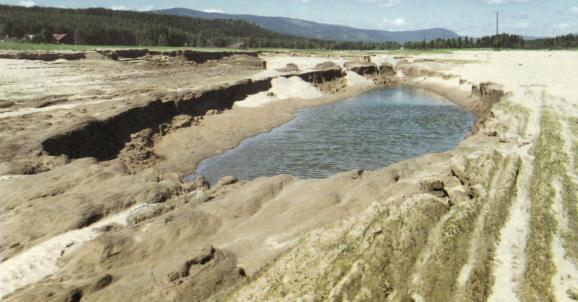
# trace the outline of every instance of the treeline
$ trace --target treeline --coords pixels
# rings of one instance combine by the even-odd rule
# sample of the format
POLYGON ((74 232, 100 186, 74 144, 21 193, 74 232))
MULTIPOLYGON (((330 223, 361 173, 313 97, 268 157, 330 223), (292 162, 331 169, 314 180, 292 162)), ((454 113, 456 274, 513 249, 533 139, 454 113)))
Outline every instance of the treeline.
POLYGON ((559 36, 552 38, 537 39, 530 41, 526 41, 526 48, 533 49, 563 49, 574 48, 574 49, 578 48, 578 35, 568 34, 570 35, 559 36))
POLYGON ((409 49, 457 49, 480 48, 494 48, 517 49, 557 49, 578 48, 578 36, 573 34, 551 38, 547 38, 531 40, 525 40, 521 35, 503 34, 491 36, 485 36, 481 38, 460 37, 456 39, 440 39, 429 41, 406 42, 403 46, 409 49))
POLYGON ((502 34, 497 36, 485 36, 481 38, 460 37, 456 39, 439 39, 427 42, 424 41, 420 42, 409 42, 404 44, 404 47, 412 49, 456 49, 479 48, 524 48, 525 42, 522 36, 506 34, 502 34))
POLYGON ((38 7, 29 8, 16 6, 0 5, 0 38, 5 38, 47 43, 52 42, 52 34, 66 34, 66 38, 60 42, 69 44, 90 45, 166 46, 180 47, 184 46, 197 47, 225 47, 242 44, 250 48, 282 48, 346 50, 393 49, 399 48, 400 44, 388 42, 382 43, 329 41, 301 38, 275 33, 245 21, 235 20, 211 20, 129 11, 117 11, 101 8, 79 9, 69 9, 38 7))

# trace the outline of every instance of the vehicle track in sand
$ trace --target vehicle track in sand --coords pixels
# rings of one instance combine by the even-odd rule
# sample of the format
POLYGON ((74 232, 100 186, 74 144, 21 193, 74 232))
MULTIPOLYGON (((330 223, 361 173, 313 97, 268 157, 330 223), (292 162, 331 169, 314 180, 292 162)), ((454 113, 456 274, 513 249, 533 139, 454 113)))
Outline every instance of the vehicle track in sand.
MULTIPOLYGON (((558 132, 562 141, 562 148, 560 156, 564 164, 564 169, 558 172, 561 174, 553 181, 554 192, 555 196, 552 206, 552 210, 557 220, 557 227, 551 246, 554 264, 556 268, 556 272, 553 277, 554 294, 558 301, 565 301, 576 300, 578 297, 578 267, 576 263, 578 256, 578 237, 577 182, 575 167, 575 153, 574 155, 575 140, 573 133, 568 121, 572 120, 571 115, 569 118, 557 118, 558 132)), ((556 114, 560 117, 565 117, 564 111, 557 107, 556 114)))
MULTIPOLYGON (((530 152, 534 145, 533 142, 539 134, 540 130, 539 125, 542 110, 539 109, 531 111, 527 124, 535 126, 518 128, 516 133, 528 143, 520 148, 519 153, 522 159, 522 165, 520 171, 517 187, 517 193, 509 214, 508 220, 500 232, 500 239, 497 245, 493 268, 494 283, 488 301, 517 301, 521 277, 524 271, 525 265, 525 248, 527 241, 529 220, 530 196, 528 190, 532 176, 533 166, 533 156, 530 152)), ((543 103, 533 92, 528 90, 524 96, 532 100, 528 103, 537 104, 543 103)))
MULTIPOLYGON (((479 161, 490 163, 483 166, 481 174, 487 176, 490 180, 480 198, 454 206, 445 218, 436 227, 436 232, 432 232, 433 236, 428 239, 427 256, 422 259, 414 272, 412 288, 414 287, 412 297, 436 297, 433 299, 449 300, 454 290, 456 278, 458 295, 462 292, 472 267, 475 251, 472 247, 477 245, 484 216, 488 211, 489 203, 483 201, 494 195, 500 178, 505 160, 496 153, 491 155, 485 154, 480 155, 479 161), (443 295, 435 294, 436 288, 445 287, 440 291, 443 295), (448 253, 461 256, 448 258, 448 253), (437 270, 438 274, 431 274, 437 270)), ((476 156, 469 161, 476 162, 476 156)))

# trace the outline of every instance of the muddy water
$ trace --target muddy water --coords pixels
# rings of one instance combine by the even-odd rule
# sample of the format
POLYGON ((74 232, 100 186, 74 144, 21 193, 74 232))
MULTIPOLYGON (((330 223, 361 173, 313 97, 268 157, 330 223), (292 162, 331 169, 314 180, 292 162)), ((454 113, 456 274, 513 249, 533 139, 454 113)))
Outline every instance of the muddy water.
POLYGON ((281 174, 288 174, 303 178, 323 178, 339 172, 360 169, 372 170, 419 155, 447 151, 457 146, 473 125, 473 115, 437 95, 425 91, 406 88, 373 91, 340 103, 302 110, 296 116, 294 120, 267 133, 246 139, 237 147, 221 154, 202 161, 191 178, 201 175, 213 184, 224 176, 231 175, 241 179, 251 179, 262 176, 271 176, 281 174))

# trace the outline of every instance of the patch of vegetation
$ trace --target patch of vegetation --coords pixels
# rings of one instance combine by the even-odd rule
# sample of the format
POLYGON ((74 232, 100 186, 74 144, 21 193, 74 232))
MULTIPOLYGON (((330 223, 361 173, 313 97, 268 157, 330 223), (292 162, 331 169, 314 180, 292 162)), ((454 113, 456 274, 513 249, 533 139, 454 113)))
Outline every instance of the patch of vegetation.
POLYGON ((450 50, 446 49, 438 49, 434 48, 430 49, 422 49, 416 48, 418 49, 403 49, 393 50, 387 51, 388 54, 396 56, 416 55, 425 54, 450 54, 454 53, 450 50))
MULTIPOLYGON (((127 45, 84 45, 62 44, 36 43, 16 41, 0 41, 0 50, 10 50, 33 51, 56 51, 60 50, 83 51, 87 51, 101 49, 120 49, 135 48, 135 46, 127 45)), ((200 51, 213 51, 217 52, 230 51, 244 51, 242 50, 227 48, 214 48, 192 47, 176 47, 146 46, 136 47, 137 48, 144 48, 155 51, 189 50, 200 51)))
POLYGON ((578 200, 577 196, 578 188, 572 179, 568 175, 564 175, 562 182, 563 190, 563 205, 568 224, 568 230, 562 234, 566 251, 572 257, 577 264, 578 262, 578 200))
POLYGON ((573 117, 567 120, 570 127, 571 135, 573 141, 571 142, 573 150, 574 169, 578 171, 578 117, 573 117))
MULTIPOLYGON (((407 285, 410 281, 411 273, 419 255, 427 243, 428 235, 441 218, 448 213, 448 206, 434 199, 422 198, 418 200, 409 200, 399 208, 391 208, 373 214, 366 220, 356 223, 353 229, 347 228, 330 235, 331 240, 312 237, 279 259, 276 264, 260 274, 260 279, 252 282, 251 286, 259 288, 258 292, 252 291, 239 293, 244 299, 255 300, 292 300, 307 296, 316 301, 384 301, 388 299, 398 300, 407 299, 407 285)), ((228 300, 238 300, 234 293, 228 300)), ((334 230, 326 230, 324 234, 330 234, 334 230)))
POLYGON ((486 301, 491 293, 491 288, 494 283, 492 272, 493 264, 493 260, 495 256, 496 244, 500 239, 500 232, 507 220, 509 216, 511 205, 516 196, 518 175, 521 167, 521 161, 519 157, 510 154, 505 160, 501 173, 497 175, 498 179, 496 186, 494 195, 488 195, 485 201, 487 204, 487 211, 484 216, 483 227, 479 238, 474 240, 478 240, 477 259, 466 285, 466 300, 471 301, 486 301))
POLYGON ((483 154, 479 159, 468 160, 467 165, 468 169, 467 171, 469 180, 471 185, 479 184, 483 185, 486 192, 490 192, 492 184, 491 181, 498 172, 497 165, 503 161, 503 156, 497 152, 493 152, 489 154, 483 154))
POLYGON ((457 65, 476 64, 481 63, 481 61, 475 60, 456 59, 438 59, 440 60, 435 60, 441 63, 452 64, 457 65))
MULTIPOLYGON (((578 189, 577 185, 569 174, 565 172, 562 176, 563 197, 563 206, 568 223, 568 230, 563 233, 563 237, 566 250, 576 263, 578 260, 578 197, 577 199, 578 189)), ((578 137, 578 124, 575 119, 568 119, 568 123, 570 126, 570 138, 574 141, 566 142, 571 144, 570 149, 572 154, 568 154, 567 156, 573 156, 574 167, 569 167, 567 168, 577 170, 578 160, 578 141, 576 141, 574 137, 578 137)), ((569 165, 570 158, 566 158, 566 165, 569 165)))
POLYGON ((60 45, 56 44, 36 43, 23 42, 13 41, 0 41, 0 50, 20 50, 24 51, 33 50, 35 51, 40 50, 42 51, 47 50, 53 51, 54 50, 73 50, 78 51, 91 49, 95 49, 97 47, 85 45, 70 45, 64 44, 60 45))
POLYGON ((456 288, 455 284, 462 267, 468 260, 469 243, 476 224, 475 222, 480 213, 481 208, 484 203, 480 200, 473 200, 464 204, 458 205, 452 208, 452 216, 445 221, 442 227, 441 234, 441 238, 436 238, 428 243, 433 249, 428 261, 423 266, 420 273, 421 278, 418 290, 420 295, 427 298, 432 301, 450 301, 453 294, 456 288))
POLYGON ((359 277, 364 279, 362 286, 354 286, 355 282, 342 286, 338 292, 334 291, 333 294, 352 300, 369 296, 376 301, 383 301, 391 297, 395 293, 393 300, 399 300, 403 297, 407 297, 407 286, 410 280, 412 270, 420 253, 427 243, 428 235, 435 225, 448 210, 446 206, 435 200, 422 200, 407 208, 406 212, 392 216, 385 214, 378 216, 368 229, 363 239, 355 241, 347 240, 341 243, 347 246, 340 254, 330 268, 317 282, 315 288, 321 289, 315 298, 320 301, 331 300, 330 293, 352 268, 353 263, 360 262, 364 264, 359 277))
MULTIPOLYGON (((427 261, 420 270, 421 279, 418 291, 421 296, 436 301, 442 301, 461 300, 456 291, 457 287, 456 282, 463 267, 466 263, 469 256, 472 237, 476 227, 476 222, 480 217, 483 207, 489 203, 489 197, 483 194, 471 200, 462 201, 452 208, 452 215, 443 223, 440 237, 431 239, 428 245, 433 248, 427 261)), ((467 169, 468 178, 474 182, 468 185, 482 184, 486 191, 491 193, 494 180, 499 179, 505 160, 497 153, 492 154, 486 154, 478 158, 468 160, 467 169)), ((477 253, 478 249, 472 252, 477 253)))
POLYGON ((502 133, 506 132, 511 129, 511 125, 516 125, 515 132, 519 135, 524 136, 527 128, 529 119, 530 113, 529 109, 521 105, 514 103, 508 99, 503 99, 503 100, 495 104, 493 108, 497 111, 501 111, 511 116, 511 121, 507 123, 500 123, 498 131, 502 133))
POLYGON ((530 213, 530 231, 526 248, 527 259, 522 286, 524 298, 528 301, 554 301, 551 281, 556 269, 552 259, 551 244, 557 228, 557 221, 552 211, 552 206, 556 194, 552 182, 558 176, 565 172, 564 163, 560 149, 563 144, 563 140, 559 133, 560 126, 552 112, 545 110, 541 119, 541 132, 535 150, 535 156, 533 174, 530 191, 531 204, 530 213))

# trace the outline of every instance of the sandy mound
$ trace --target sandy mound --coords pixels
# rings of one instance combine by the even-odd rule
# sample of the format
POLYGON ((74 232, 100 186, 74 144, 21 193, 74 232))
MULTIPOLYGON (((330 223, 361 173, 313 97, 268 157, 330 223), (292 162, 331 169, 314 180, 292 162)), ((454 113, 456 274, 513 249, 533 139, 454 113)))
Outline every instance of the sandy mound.
POLYGON ((306 82, 297 76, 288 78, 282 77, 277 77, 271 81, 272 87, 269 91, 262 92, 252 95, 241 101, 236 103, 235 106, 244 107, 254 107, 263 106, 272 102, 293 99, 312 99, 322 97, 323 93, 317 89, 311 84, 306 82))

